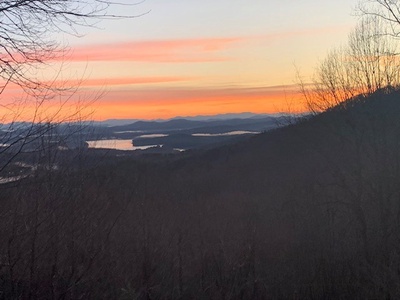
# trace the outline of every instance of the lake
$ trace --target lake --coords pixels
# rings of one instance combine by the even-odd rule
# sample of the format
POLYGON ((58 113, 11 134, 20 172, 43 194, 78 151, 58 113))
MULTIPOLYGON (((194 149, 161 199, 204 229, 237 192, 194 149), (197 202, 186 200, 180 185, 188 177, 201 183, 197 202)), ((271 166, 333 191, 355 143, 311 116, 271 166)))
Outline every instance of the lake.
POLYGON ((261 132, 245 131, 230 131, 232 132, 218 133, 213 133, 215 134, 209 133, 196 133, 192 134, 192 136, 203 137, 210 137, 227 136, 243 135, 248 134, 258 134, 261 132))
POLYGON ((132 141, 132 139, 111 139, 107 140, 102 140, 86 141, 88 144, 89 148, 102 149, 126 150, 145 150, 151 148, 161 146, 159 145, 155 145, 137 146, 133 146, 132 141))

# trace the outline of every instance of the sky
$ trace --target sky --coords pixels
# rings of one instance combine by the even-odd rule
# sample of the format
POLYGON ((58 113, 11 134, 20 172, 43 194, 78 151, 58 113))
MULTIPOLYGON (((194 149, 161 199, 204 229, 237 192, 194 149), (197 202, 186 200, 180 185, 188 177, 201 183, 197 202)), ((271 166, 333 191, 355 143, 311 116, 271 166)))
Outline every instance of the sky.
MULTIPOLYGON (((69 48, 62 61, 52 62, 49 74, 58 74, 56 80, 79 81, 80 89, 74 96, 89 102, 93 111, 92 118, 96 120, 115 119, 164 119, 179 116, 211 115, 225 113, 251 112, 256 113, 275 113, 304 111, 303 100, 298 92, 296 75, 297 70, 306 81, 310 79, 314 69, 331 49, 346 42, 347 36, 357 21, 353 11, 357 0, 147 0, 135 5, 118 5, 111 8, 110 13, 137 16, 137 18, 102 20, 91 27, 79 28, 80 37, 61 34, 56 38, 69 48)), ((132 4, 130 0, 120 0, 119 3, 132 4)))

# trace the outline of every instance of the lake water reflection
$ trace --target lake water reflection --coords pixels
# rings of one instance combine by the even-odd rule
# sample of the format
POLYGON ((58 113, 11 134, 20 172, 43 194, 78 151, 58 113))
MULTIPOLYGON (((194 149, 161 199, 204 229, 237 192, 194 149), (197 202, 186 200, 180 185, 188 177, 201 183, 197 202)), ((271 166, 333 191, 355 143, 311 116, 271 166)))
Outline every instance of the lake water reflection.
POLYGON ((134 146, 133 147, 132 140, 130 139, 110 139, 108 140, 101 140, 87 141, 89 148, 104 149, 125 150, 143 150, 155 147, 158 147, 159 145, 134 146))
POLYGON ((230 131, 232 132, 218 133, 196 133, 192 134, 192 136, 197 137, 210 137, 227 136, 243 135, 248 134, 258 134, 261 132, 249 131, 230 131))

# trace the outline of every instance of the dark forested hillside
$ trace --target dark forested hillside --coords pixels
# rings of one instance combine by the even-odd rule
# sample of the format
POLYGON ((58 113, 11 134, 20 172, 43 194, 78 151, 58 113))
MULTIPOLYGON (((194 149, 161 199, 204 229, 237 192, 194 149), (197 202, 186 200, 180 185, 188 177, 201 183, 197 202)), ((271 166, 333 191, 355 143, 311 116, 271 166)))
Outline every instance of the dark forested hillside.
POLYGON ((42 170, 32 177, 12 184, 1 186, 0 237, 0 298, 5 299, 340 299, 395 299, 400 297, 400 151, 400 93, 394 90, 381 90, 368 97, 357 97, 318 115, 303 120, 296 124, 254 136, 242 143, 194 153, 180 158, 172 157, 157 161, 120 158, 83 169, 42 170))

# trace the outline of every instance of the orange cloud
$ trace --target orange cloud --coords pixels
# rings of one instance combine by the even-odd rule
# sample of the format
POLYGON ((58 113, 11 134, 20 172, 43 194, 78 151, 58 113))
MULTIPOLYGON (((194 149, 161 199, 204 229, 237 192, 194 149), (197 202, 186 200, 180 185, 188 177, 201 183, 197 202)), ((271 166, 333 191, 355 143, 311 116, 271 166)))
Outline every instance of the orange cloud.
MULTIPOLYGON (((63 89, 70 89, 74 91, 80 88, 109 87, 117 87, 135 85, 140 85, 181 82, 194 80, 196 77, 163 76, 158 77, 131 77, 109 78, 92 78, 77 80, 63 80, 45 81, 41 81, 43 89, 46 86, 56 89, 56 88, 63 89)), ((2 95, 2 99, 7 103, 16 98, 26 98, 27 96, 20 86, 14 83, 9 83, 2 95)))

